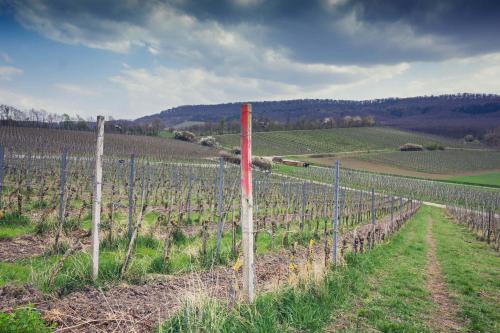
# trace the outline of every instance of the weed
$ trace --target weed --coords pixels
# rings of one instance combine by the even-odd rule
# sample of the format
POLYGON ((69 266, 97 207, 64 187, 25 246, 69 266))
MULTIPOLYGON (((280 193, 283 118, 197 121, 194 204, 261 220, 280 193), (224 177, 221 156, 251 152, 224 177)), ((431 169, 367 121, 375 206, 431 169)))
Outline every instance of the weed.
POLYGON ((16 308, 12 313, 0 313, 0 332, 7 333, 46 333, 52 332, 55 326, 46 326, 39 312, 35 311, 31 306, 16 308))

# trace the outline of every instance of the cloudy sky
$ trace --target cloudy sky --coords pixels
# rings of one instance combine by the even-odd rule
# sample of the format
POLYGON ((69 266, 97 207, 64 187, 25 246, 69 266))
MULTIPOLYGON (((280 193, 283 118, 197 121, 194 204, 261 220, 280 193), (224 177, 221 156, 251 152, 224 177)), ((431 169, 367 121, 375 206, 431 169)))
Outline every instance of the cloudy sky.
POLYGON ((500 1, 440 0, 403 1, 363 0, 211 0, 105 0, 72 1, 60 0, 0 0, 0 102, 24 108, 43 108, 50 112, 77 114, 86 117, 102 114, 122 118, 134 118, 183 104, 206 104, 241 101, 310 98, 365 99, 394 96, 408 96, 463 92, 500 93, 500 1))

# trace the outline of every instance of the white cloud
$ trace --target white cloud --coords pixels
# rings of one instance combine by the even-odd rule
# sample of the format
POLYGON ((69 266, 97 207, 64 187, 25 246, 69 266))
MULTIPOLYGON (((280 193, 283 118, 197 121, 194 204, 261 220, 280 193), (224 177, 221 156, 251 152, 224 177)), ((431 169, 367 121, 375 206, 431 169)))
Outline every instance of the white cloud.
POLYGON ((119 75, 111 77, 110 81, 126 90, 127 100, 131 114, 127 114, 128 117, 136 118, 147 114, 155 113, 167 108, 185 104, 210 104, 241 101, 307 98, 332 98, 339 87, 348 86, 354 87, 367 81, 374 82, 386 80, 399 75, 409 68, 406 63, 393 66, 375 66, 371 68, 365 68, 354 66, 328 68, 321 66, 308 68, 312 73, 329 70, 333 73, 354 73, 360 77, 355 82, 334 84, 328 82, 304 87, 299 83, 285 83, 272 80, 231 75, 226 77, 200 68, 194 69, 174 69, 163 66, 159 66, 152 70, 142 69, 123 69, 119 75))
POLYGON ((0 66, 0 80, 11 80, 14 76, 21 75, 23 72, 23 70, 15 67, 9 66, 0 66))
POLYGON ((87 97, 91 96, 95 96, 99 95, 98 92, 80 85, 68 83, 58 83, 54 85, 54 86, 61 91, 65 93, 87 97))

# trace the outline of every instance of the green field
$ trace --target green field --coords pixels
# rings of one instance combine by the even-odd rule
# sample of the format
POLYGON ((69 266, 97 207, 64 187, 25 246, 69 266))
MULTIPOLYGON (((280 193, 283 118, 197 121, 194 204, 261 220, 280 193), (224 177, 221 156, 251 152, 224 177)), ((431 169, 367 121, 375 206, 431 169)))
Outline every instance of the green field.
POLYGON ((492 173, 487 173, 479 175, 471 176, 466 176, 454 177, 448 180, 454 182, 468 184, 482 185, 491 186, 496 186, 500 187, 500 172, 494 172, 492 173))
MULTIPOLYGON (((375 150, 393 150, 398 149, 400 145, 411 142, 424 145, 428 145, 434 143, 438 143, 444 146, 459 147, 462 145, 459 141, 435 136, 403 131, 389 128, 366 127, 364 128, 342 128, 315 130, 280 131, 270 132, 259 132, 253 134, 253 139, 252 146, 254 154, 267 156, 276 155, 312 154, 375 150)), ((217 141, 227 148, 239 146, 240 140, 239 134, 229 134, 216 136, 217 141)))
MULTIPOLYGON (((448 174, 486 170, 500 169, 500 151, 472 150, 464 150, 452 149, 454 150, 435 151, 400 152, 400 151, 363 154, 356 157, 357 159, 400 168, 410 170, 427 173, 448 174)), ((483 180, 488 181, 488 177, 483 180)))

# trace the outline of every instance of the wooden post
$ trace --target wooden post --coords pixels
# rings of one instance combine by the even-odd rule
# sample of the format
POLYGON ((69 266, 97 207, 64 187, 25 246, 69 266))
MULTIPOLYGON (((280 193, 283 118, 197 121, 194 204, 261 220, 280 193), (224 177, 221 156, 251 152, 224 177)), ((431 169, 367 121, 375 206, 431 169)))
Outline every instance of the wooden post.
POLYGON ((61 157, 60 168, 60 182, 59 205, 59 217, 58 222, 59 222, 55 238, 54 249, 59 252, 59 242, 63 227, 64 223, 65 207, 65 187, 66 177, 67 157, 68 151, 66 147, 61 157))
POLYGON ((103 152, 104 130, 104 116, 98 116, 97 119, 96 129, 97 139, 95 161, 94 186, 93 193, 92 218, 92 235, 91 252, 92 276, 93 280, 96 280, 98 276, 99 254, 99 230, 101 206, 102 188, 102 160, 103 152))
POLYGON ((223 223, 222 219, 223 199, 224 166, 224 161, 223 157, 220 157, 219 172, 219 185, 217 214, 218 216, 217 237, 216 242, 216 255, 215 259, 218 260, 219 258, 220 250, 220 246, 222 235, 223 223))
POLYGON ((252 113, 251 104, 243 104, 241 107, 241 186, 241 215, 242 237, 242 243, 244 260, 243 265, 243 292, 248 302, 253 302, 254 298, 255 280, 254 251, 253 211, 252 177, 251 168, 251 153, 252 113))
POLYGON ((130 159, 129 166, 129 184, 128 203, 129 207, 127 208, 129 209, 128 216, 128 237, 131 238, 133 229, 133 224, 134 202, 133 196, 134 188, 134 180, 135 176, 134 171, 134 155, 132 154, 130 159))
POLYGON ((338 265, 337 264, 337 240, 338 228, 339 206, 339 171, 340 161, 337 159, 335 167, 334 201, 333 216, 333 235, 332 254, 332 258, 334 266, 338 265))
POLYGON ((376 216, 375 203, 375 197, 374 188, 372 188, 371 194, 372 198, 371 207, 371 222, 373 226, 376 222, 376 216))
POLYGON ((192 168, 189 168, 188 183, 187 203, 187 218, 189 224, 191 221, 191 201, 192 183, 192 168))
POLYGON ((391 201, 391 223, 393 222, 394 218, 394 198, 392 195, 390 199, 391 201))
POLYGON ((403 213, 403 198, 401 195, 399 199, 400 216, 400 223, 402 223, 403 213))
POLYGON ((306 183, 304 182, 303 181, 301 190, 302 198, 301 196, 302 201, 301 206, 301 214, 300 231, 303 232, 305 219, 306 199, 306 183))
POLYGON ((2 209, 3 205, 2 197, 3 195, 3 186, 4 166, 4 150, 3 146, 0 145, 0 209, 2 209))

